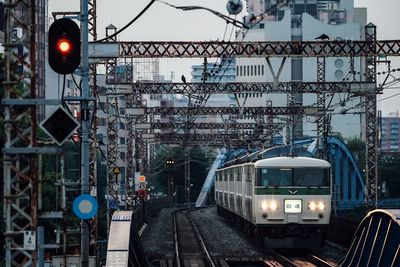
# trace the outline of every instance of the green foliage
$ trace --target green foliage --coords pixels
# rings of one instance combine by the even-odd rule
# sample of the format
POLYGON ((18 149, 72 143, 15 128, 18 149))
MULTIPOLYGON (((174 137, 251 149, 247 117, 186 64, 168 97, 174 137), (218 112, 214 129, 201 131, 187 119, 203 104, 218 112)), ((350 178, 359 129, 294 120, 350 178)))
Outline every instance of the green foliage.
POLYGON ((382 155, 379 166, 380 170, 381 178, 382 182, 386 182, 386 187, 388 191, 387 197, 392 198, 400 198, 400 167, 399 169, 400 163, 400 154, 394 154, 390 155, 382 155))
MULTIPOLYGON (((177 192, 177 200, 180 204, 184 202, 185 190, 184 186, 185 184, 185 151, 180 147, 161 147, 156 150, 156 155, 151 164, 151 172, 148 176, 149 186, 154 186, 154 192, 162 192, 167 195, 168 191, 168 181, 171 177, 174 180, 175 192, 177 192), (167 165, 166 160, 172 160, 176 163, 172 165, 167 165)), ((195 147, 188 150, 190 157, 190 183, 194 186, 191 186, 191 202, 196 200, 213 160, 214 160, 215 154, 204 150, 198 147, 195 147)))
POLYGON ((361 171, 365 169, 366 163, 365 153, 366 145, 364 141, 357 137, 352 137, 354 138, 349 138, 346 143, 349 149, 350 150, 357 161, 358 163, 358 165, 361 171))

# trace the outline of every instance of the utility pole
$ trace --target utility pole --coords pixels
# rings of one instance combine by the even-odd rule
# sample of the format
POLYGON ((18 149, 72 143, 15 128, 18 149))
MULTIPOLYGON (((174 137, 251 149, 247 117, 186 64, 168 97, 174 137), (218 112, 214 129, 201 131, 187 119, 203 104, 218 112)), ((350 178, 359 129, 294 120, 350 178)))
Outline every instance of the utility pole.
MULTIPOLYGON (((88 52, 88 36, 89 32, 88 25, 88 0, 81 0, 81 14, 80 18, 81 24, 81 34, 82 56, 81 69, 82 85, 81 118, 81 194, 89 194, 89 144, 90 117, 89 98, 90 94, 89 89, 89 75, 88 52)), ((89 267, 89 231, 86 221, 82 220, 81 223, 81 267, 89 267)))

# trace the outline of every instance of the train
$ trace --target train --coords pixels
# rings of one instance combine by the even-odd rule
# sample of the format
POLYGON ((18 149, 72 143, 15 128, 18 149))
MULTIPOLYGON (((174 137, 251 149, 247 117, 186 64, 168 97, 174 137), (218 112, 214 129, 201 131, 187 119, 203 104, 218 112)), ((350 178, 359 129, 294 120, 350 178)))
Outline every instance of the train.
POLYGON ((215 198, 218 214, 227 218, 242 228, 245 232, 253 235, 259 243, 268 248, 299 248, 306 249, 323 247, 331 215, 332 183, 331 167, 330 163, 324 160, 309 157, 291 156, 280 156, 278 157, 266 158, 240 162, 235 161, 226 163, 216 171, 215 190, 215 198))

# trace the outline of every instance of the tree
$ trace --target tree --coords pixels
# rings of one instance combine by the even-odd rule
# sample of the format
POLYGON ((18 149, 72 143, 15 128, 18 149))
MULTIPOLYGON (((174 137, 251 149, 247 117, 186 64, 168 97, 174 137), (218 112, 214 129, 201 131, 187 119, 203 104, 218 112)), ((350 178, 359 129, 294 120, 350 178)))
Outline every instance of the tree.
POLYGON ((399 170, 400 162, 400 156, 397 152, 397 154, 383 155, 380 160, 380 165, 379 163, 381 181, 386 183, 386 187, 388 191, 387 197, 392 198, 400 198, 400 168, 399 170))
POLYGON ((346 142, 349 149, 350 150, 357 161, 359 167, 361 171, 365 169, 366 167, 366 159, 365 157, 366 145, 364 141, 357 137, 355 137, 347 139, 347 142, 346 142))
MULTIPOLYGON (((184 203, 185 189, 184 187, 185 183, 185 176, 184 169, 186 157, 181 147, 161 147, 156 150, 154 159, 150 165, 151 172, 148 176, 149 185, 154 187, 155 192, 159 192, 168 193, 168 182, 173 180, 175 192, 177 192, 177 202, 184 203), (168 160, 174 163, 167 163, 168 160)), ((209 168, 213 160, 214 153, 206 153, 207 151, 198 147, 189 148, 187 152, 190 157, 190 178, 192 186, 190 186, 191 194, 191 202, 195 201, 202 187, 204 180, 208 173, 209 168)))

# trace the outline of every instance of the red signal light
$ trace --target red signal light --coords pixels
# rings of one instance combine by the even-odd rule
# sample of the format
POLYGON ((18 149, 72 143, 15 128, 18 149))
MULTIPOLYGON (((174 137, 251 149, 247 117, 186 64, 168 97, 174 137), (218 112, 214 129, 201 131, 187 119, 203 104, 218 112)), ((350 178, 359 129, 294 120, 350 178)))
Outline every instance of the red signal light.
POLYGON ((48 36, 48 61, 50 66, 56 73, 63 74, 69 74, 74 72, 78 68, 80 64, 81 58, 80 51, 81 53, 80 34, 80 30, 78 26, 75 22, 70 19, 66 18, 62 18, 57 20, 52 23, 49 29, 48 36))
POLYGON ((66 39, 61 39, 57 44, 57 49, 63 54, 68 54, 71 50, 72 46, 70 41, 66 39))

